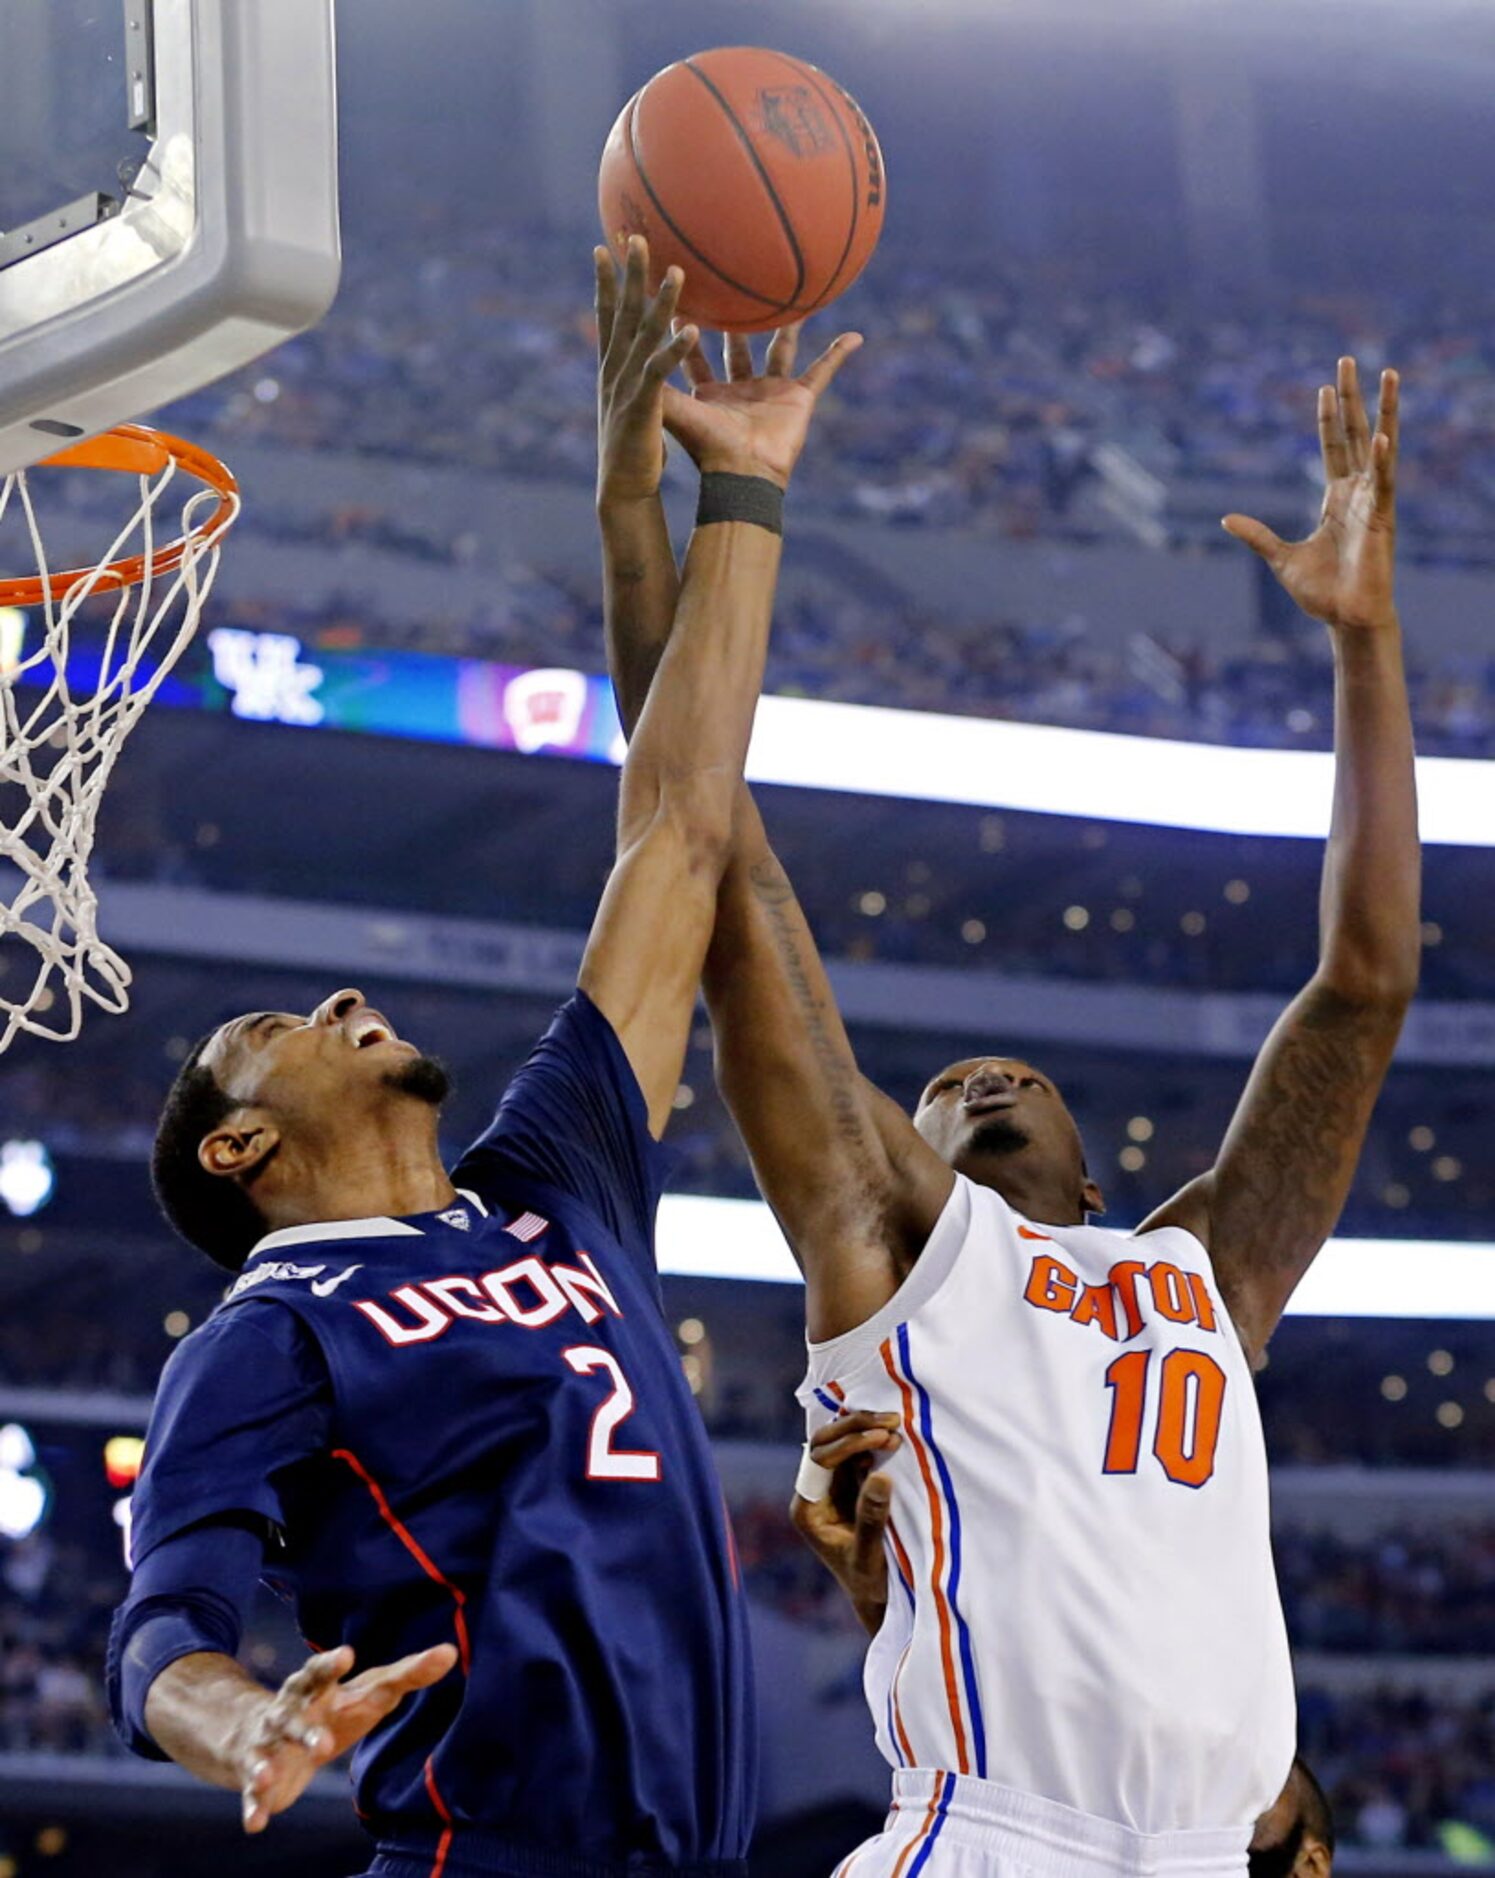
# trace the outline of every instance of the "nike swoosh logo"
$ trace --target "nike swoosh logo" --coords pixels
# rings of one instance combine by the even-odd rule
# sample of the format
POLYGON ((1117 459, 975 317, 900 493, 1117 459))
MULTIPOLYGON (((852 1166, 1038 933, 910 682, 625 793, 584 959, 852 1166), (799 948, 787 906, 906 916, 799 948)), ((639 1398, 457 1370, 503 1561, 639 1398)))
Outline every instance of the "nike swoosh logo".
POLYGON ((361 1264, 356 1264, 347 1268, 332 1278, 319 1281, 313 1281, 310 1288, 314 1295, 321 1297, 328 1297, 345 1281, 363 1268, 361 1264))

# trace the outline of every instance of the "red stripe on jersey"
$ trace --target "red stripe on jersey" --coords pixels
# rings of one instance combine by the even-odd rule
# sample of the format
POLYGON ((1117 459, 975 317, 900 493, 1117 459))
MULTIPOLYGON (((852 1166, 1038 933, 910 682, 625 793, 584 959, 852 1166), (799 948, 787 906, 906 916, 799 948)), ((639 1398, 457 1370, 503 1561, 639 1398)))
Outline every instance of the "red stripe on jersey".
POLYGON ((429 1878, 442 1878, 454 1833, 452 1816, 441 1795, 436 1783, 431 1758, 427 1758, 424 1768, 424 1779, 428 1794, 444 1828, 439 1842, 429 1878))
POLYGON ((465 1593, 445 1576, 429 1557, 414 1536, 393 1511, 385 1494, 375 1479, 353 1453, 346 1449, 333 1450, 333 1457, 346 1461, 370 1491, 381 1517, 430 1579, 439 1585, 451 1596, 454 1606, 454 1626, 460 1662, 464 1674, 470 1673, 471 1663, 470 1641, 464 1611, 465 1593))

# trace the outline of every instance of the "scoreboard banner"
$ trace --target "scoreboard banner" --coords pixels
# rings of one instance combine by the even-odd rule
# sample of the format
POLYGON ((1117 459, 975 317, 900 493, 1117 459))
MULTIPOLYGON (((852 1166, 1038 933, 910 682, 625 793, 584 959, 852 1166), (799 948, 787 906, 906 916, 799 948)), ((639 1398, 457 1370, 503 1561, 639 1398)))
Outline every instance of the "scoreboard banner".
MULTIPOLYGON (((797 697, 766 696, 759 707, 746 771, 757 783, 1219 833, 1323 840, 1329 825, 1333 763, 1329 752, 1206 744, 797 697)), ((156 696, 164 707, 206 710, 302 729, 353 731, 612 764, 621 764, 626 749, 609 680, 567 667, 531 667, 410 652, 310 647, 293 634, 221 626, 194 642, 156 696)), ((1428 845, 1495 847, 1495 761, 1426 756, 1417 762, 1422 837, 1428 845)), ((16 670, 30 622, 13 611, 0 611, 0 682, 16 670)), ((84 642, 70 661, 68 679, 77 692, 98 678, 100 648, 84 642)))

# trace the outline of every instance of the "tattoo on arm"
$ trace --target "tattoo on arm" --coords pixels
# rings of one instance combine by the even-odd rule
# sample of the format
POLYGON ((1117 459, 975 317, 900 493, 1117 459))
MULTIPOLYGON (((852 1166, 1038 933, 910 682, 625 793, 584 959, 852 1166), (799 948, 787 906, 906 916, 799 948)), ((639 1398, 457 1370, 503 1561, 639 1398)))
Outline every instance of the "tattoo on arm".
POLYGON ((1219 1162, 1213 1216, 1220 1249, 1234 1266, 1238 1280, 1272 1273, 1295 1283, 1338 1218, 1353 1179, 1369 1117, 1389 1064, 1400 1023, 1381 1010, 1357 1005, 1322 987, 1313 987, 1285 1017, 1281 1032, 1269 1041, 1219 1162))
POLYGON ((801 947, 793 888, 778 862, 771 858, 755 863, 749 870, 753 893, 768 918, 776 948, 810 1047, 828 1089, 836 1137, 863 1154, 868 1149, 860 1073, 848 1049, 834 1033, 840 1027, 828 1020, 824 999, 816 994, 801 947))

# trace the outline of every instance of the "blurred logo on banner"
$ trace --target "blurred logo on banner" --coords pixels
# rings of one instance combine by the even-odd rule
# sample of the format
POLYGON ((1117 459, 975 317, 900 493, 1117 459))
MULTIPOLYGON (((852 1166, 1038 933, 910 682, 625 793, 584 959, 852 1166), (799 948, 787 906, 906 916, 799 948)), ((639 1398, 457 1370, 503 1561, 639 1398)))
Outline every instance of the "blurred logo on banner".
POLYGON ((589 691, 587 676, 577 671, 558 668, 540 668, 523 673, 509 680, 503 695, 503 716, 517 749, 527 755, 549 746, 572 748, 579 742, 589 691))
POLYGON ((323 705, 311 695, 324 680, 322 667, 300 663, 301 642, 292 635, 224 628, 208 634, 215 680, 233 696, 232 712, 240 718, 301 726, 318 726, 325 716, 323 705))

